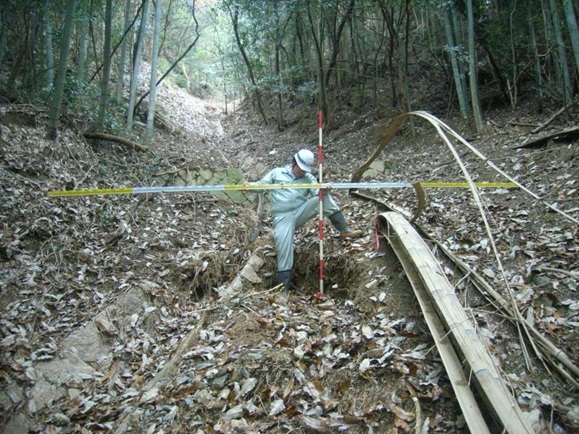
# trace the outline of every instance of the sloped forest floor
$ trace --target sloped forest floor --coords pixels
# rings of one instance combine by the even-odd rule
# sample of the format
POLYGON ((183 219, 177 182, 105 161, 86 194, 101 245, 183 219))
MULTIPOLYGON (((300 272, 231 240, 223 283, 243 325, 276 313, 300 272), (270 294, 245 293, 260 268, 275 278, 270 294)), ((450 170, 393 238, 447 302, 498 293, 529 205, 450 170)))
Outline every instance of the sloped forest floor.
MULTIPOLYGON (((2 432, 137 432, 141 433, 318 432, 416 432, 458 433, 469 432, 406 276, 386 242, 375 233, 375 218, 385 208, 377 202, 352 196, 340 189, 333 193, 352 225, 365 231, 362 238, 345 242, 327 225, 325 235, 326 296, 320 300, 314 296, 318 289, 318 235, 316 221, 300 229, 296 237, 296 261, 292 293, 285 299, 276 285, 276 267, 269 213, 259 216, 254 203, 235 204, 208 193, 92 196, 61 198, 46 197, 49 190, 177 184, 181 171, 241 168, 247 180, 256 180, 271 168, 289 162, 293 153, 302 147, 317 148, 316 108, 311 108, 311 121, 300 121, 302 106, 285 112, 287 127, 282 133, 262 126, 242 108, 226 116, 218 103, 164 88, 159 95, 163 119, 149 153, 108 142, 87 141, 73 128, 63 129, 57 142, 46 140, 47 114, 34 106, 0 106, 0 348, 0 408, 2 432)), ((489 189, 481 192, 508 281, 523 315, 577 364, 579 233, 576 225, 519 190, 489 189)), ((537 432, 575 433, 579 423, 577 390, 554 371, 547 369, 532 352, 526 360, 516 327, 473 289, 468 278, 441 256, 446 274, 489 348, 506 381, 537 432)), ((552 141, 542 148, 515 150, 547 116, 505 112, 490 113, 483 135, 478 136, 460 119, 445 120, 462 136, 523 185, 577 218, 579 214, 577 141, 552 141)), ((477 209, 468 189, 427 189, 427 205, 417 223, 480 274, 500 293, 506 290, 477 209)), ((386 146, 367 181, 455 181, 465 179, 450 152, 429 124, 415 118, 386 146)), ((398 113, 385 110, 373 113, 344 110, 334 114, 331 126, 324 131, 324 182, 349 182, 353 172, 373 153, 385 128, 398 113)), ((471 152, 460 147, 461 157, 476 181, 505 181, 471 152)), ((371 191, 378 200, 412 211, 417 202, 411 189, 371 191)), ((572 118, 559 117, 544 133, 572 126, 572 118)))

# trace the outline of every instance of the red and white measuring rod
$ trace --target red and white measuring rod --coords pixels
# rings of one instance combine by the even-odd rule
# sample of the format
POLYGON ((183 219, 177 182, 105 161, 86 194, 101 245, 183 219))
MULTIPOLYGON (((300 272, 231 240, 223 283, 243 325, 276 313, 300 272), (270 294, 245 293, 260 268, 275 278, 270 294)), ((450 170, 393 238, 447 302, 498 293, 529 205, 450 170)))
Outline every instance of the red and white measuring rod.
MULTIPOLYGON (((324 251, 323 240, 324 234, 323 211, 323 199, 324 189, 320 187, 318 191, 319 203, 319 218, 318 222, 319 242, 319 291, 317 295, 318 299, 322 297, 324 292, 324 251)), ((318 170, 319 182, 323 185, 323 164, 322 166, 323 158, 323 131, 324 117, 323 112, 321 109, 318 113, 319 141, 318 150, 318 160, 319 166, 318 170)))

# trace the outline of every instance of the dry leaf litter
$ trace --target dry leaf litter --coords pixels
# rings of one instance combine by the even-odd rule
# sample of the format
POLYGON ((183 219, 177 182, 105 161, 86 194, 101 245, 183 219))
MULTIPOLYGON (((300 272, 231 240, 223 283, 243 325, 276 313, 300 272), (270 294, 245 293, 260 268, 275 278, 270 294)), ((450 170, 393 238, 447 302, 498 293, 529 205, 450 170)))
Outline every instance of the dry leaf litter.
MULTIPOLYGON (((74 128, 63 130, 55 144, 45 138, 46 114, 25 106, 0 106, 0 173, 1 181, 0 222, 1 424, 3 432, 141 432, 145 433, 316 432, 413 432, 418 422, 420 432, 457 433, 468 431, 405 274, 383 239, 375 237, 374 220, 382 206, 335 191, 352 225, 365 229, 366 237, 352 241, 339 240, 331 227, 326 229, 326 298, 316 300, 318 240, 315 221, 300 230, 297 237, 294 288, 286 299, 275 286, 275 257, 268 213, 263 216, 261 236, 253 242, 248 235, 258 222, 254 206, 233 204, 208 193, 47 198, 48 190, 175 184, 179 169, 241 168, 248 180, 256 180, 272 167, 286 163, 296 149, 318 145, 314 108, 311 123, 298 120, 298 107, 285 113, 289 127, 282 134, 260 125, 241 111, 226 117, 218 100, 201 100, 162 85, 159 94, 162 117, 150 154, 111 143, 87 143, 74 128)), ((575 225, 516 190, 499 189, 482 191, 509 285, 524 316, 577 363, 577 289, 579 233, 575 225)), ((443 265, 519 402, 539 432, 572 433, 578 426, 577 391, 533 359, 534 372, 525 364, 515 328, 477 293, 451 262, 443 265)), ((548 200, 576 217, 579 213, 576 143, 554 142, 539 150, 512 150, 526 135, 510 124, 515 115, 496 114, 482 136, 469 139, 499 166, 548 200)), ((506 290, 472 199, 465 189, 429 189, 427 206, 418 222, 500 291, 506 290)), ((363 181, 455 181, 462 176, 452 157, 426 125, 418 122, 401 130, 363 181)), ((325 131, 325 181, 344 182, 373 152, 381 133, 396 113, 374 116, 336 112, 333 127, 325 131)), ((412 211, 416 200, 411 190, 372 191, 378 198, 412 211)), ((462 157, 476 180, 500 180, 484 163, 464 151, 462 157)), ((453 127, 462 134, 471 130, 459 120, 453 127)))

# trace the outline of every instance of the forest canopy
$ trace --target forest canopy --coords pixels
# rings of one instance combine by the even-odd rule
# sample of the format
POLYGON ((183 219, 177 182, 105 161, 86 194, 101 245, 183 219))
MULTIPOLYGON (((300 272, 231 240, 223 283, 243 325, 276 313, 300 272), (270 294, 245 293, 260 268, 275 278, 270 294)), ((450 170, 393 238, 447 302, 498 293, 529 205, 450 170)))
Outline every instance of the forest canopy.
POLYGON ((74 113, 84 118, 83 127, 100 132, 130 132, 135 116, 147 122, 148 130, 153 128, 155 87, 165 79, 199 96, 214 93, 224 94, 229 100, 245 98, 265 124, 284 129, 284 109, 299 102, 320 107, 331 125, 333 111, 343 104, 376 108, 393 108, 401 112, 422 109, 441 114, 459 113, 479 130, 485 110, 498 106, 514 108, 523 100, 532 102, 538 112, 547 104, 563 107, 573 103, 578 88, 579 54, 578 5, 570 0, 499 1, 495 0, 335 0, 331 1, 231 0, 6 0, 0 11, 0 83, 3 102, 45 104, 51 111, 51 136, 55 137, 61 114, 74 113))

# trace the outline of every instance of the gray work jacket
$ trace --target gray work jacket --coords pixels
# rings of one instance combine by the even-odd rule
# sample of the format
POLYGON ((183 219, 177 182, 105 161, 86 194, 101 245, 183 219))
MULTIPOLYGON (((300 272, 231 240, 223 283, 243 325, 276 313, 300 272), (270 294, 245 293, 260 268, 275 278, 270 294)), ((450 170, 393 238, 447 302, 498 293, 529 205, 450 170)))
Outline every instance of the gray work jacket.
MULTIPOLYGON (((274 189, 270 191, 271 209, 272 214, 274 215, 291 211, 299 207, 310 198, 318 195, 318 188, 304 189, 281 188, 283 189, 274 189)), ((303 177, 298 178, 293 175, 290 164, 286 166, 273 169, 255 184, 305 184, 318 183, 317 179, 310 173, 306 173, 303 177)))

